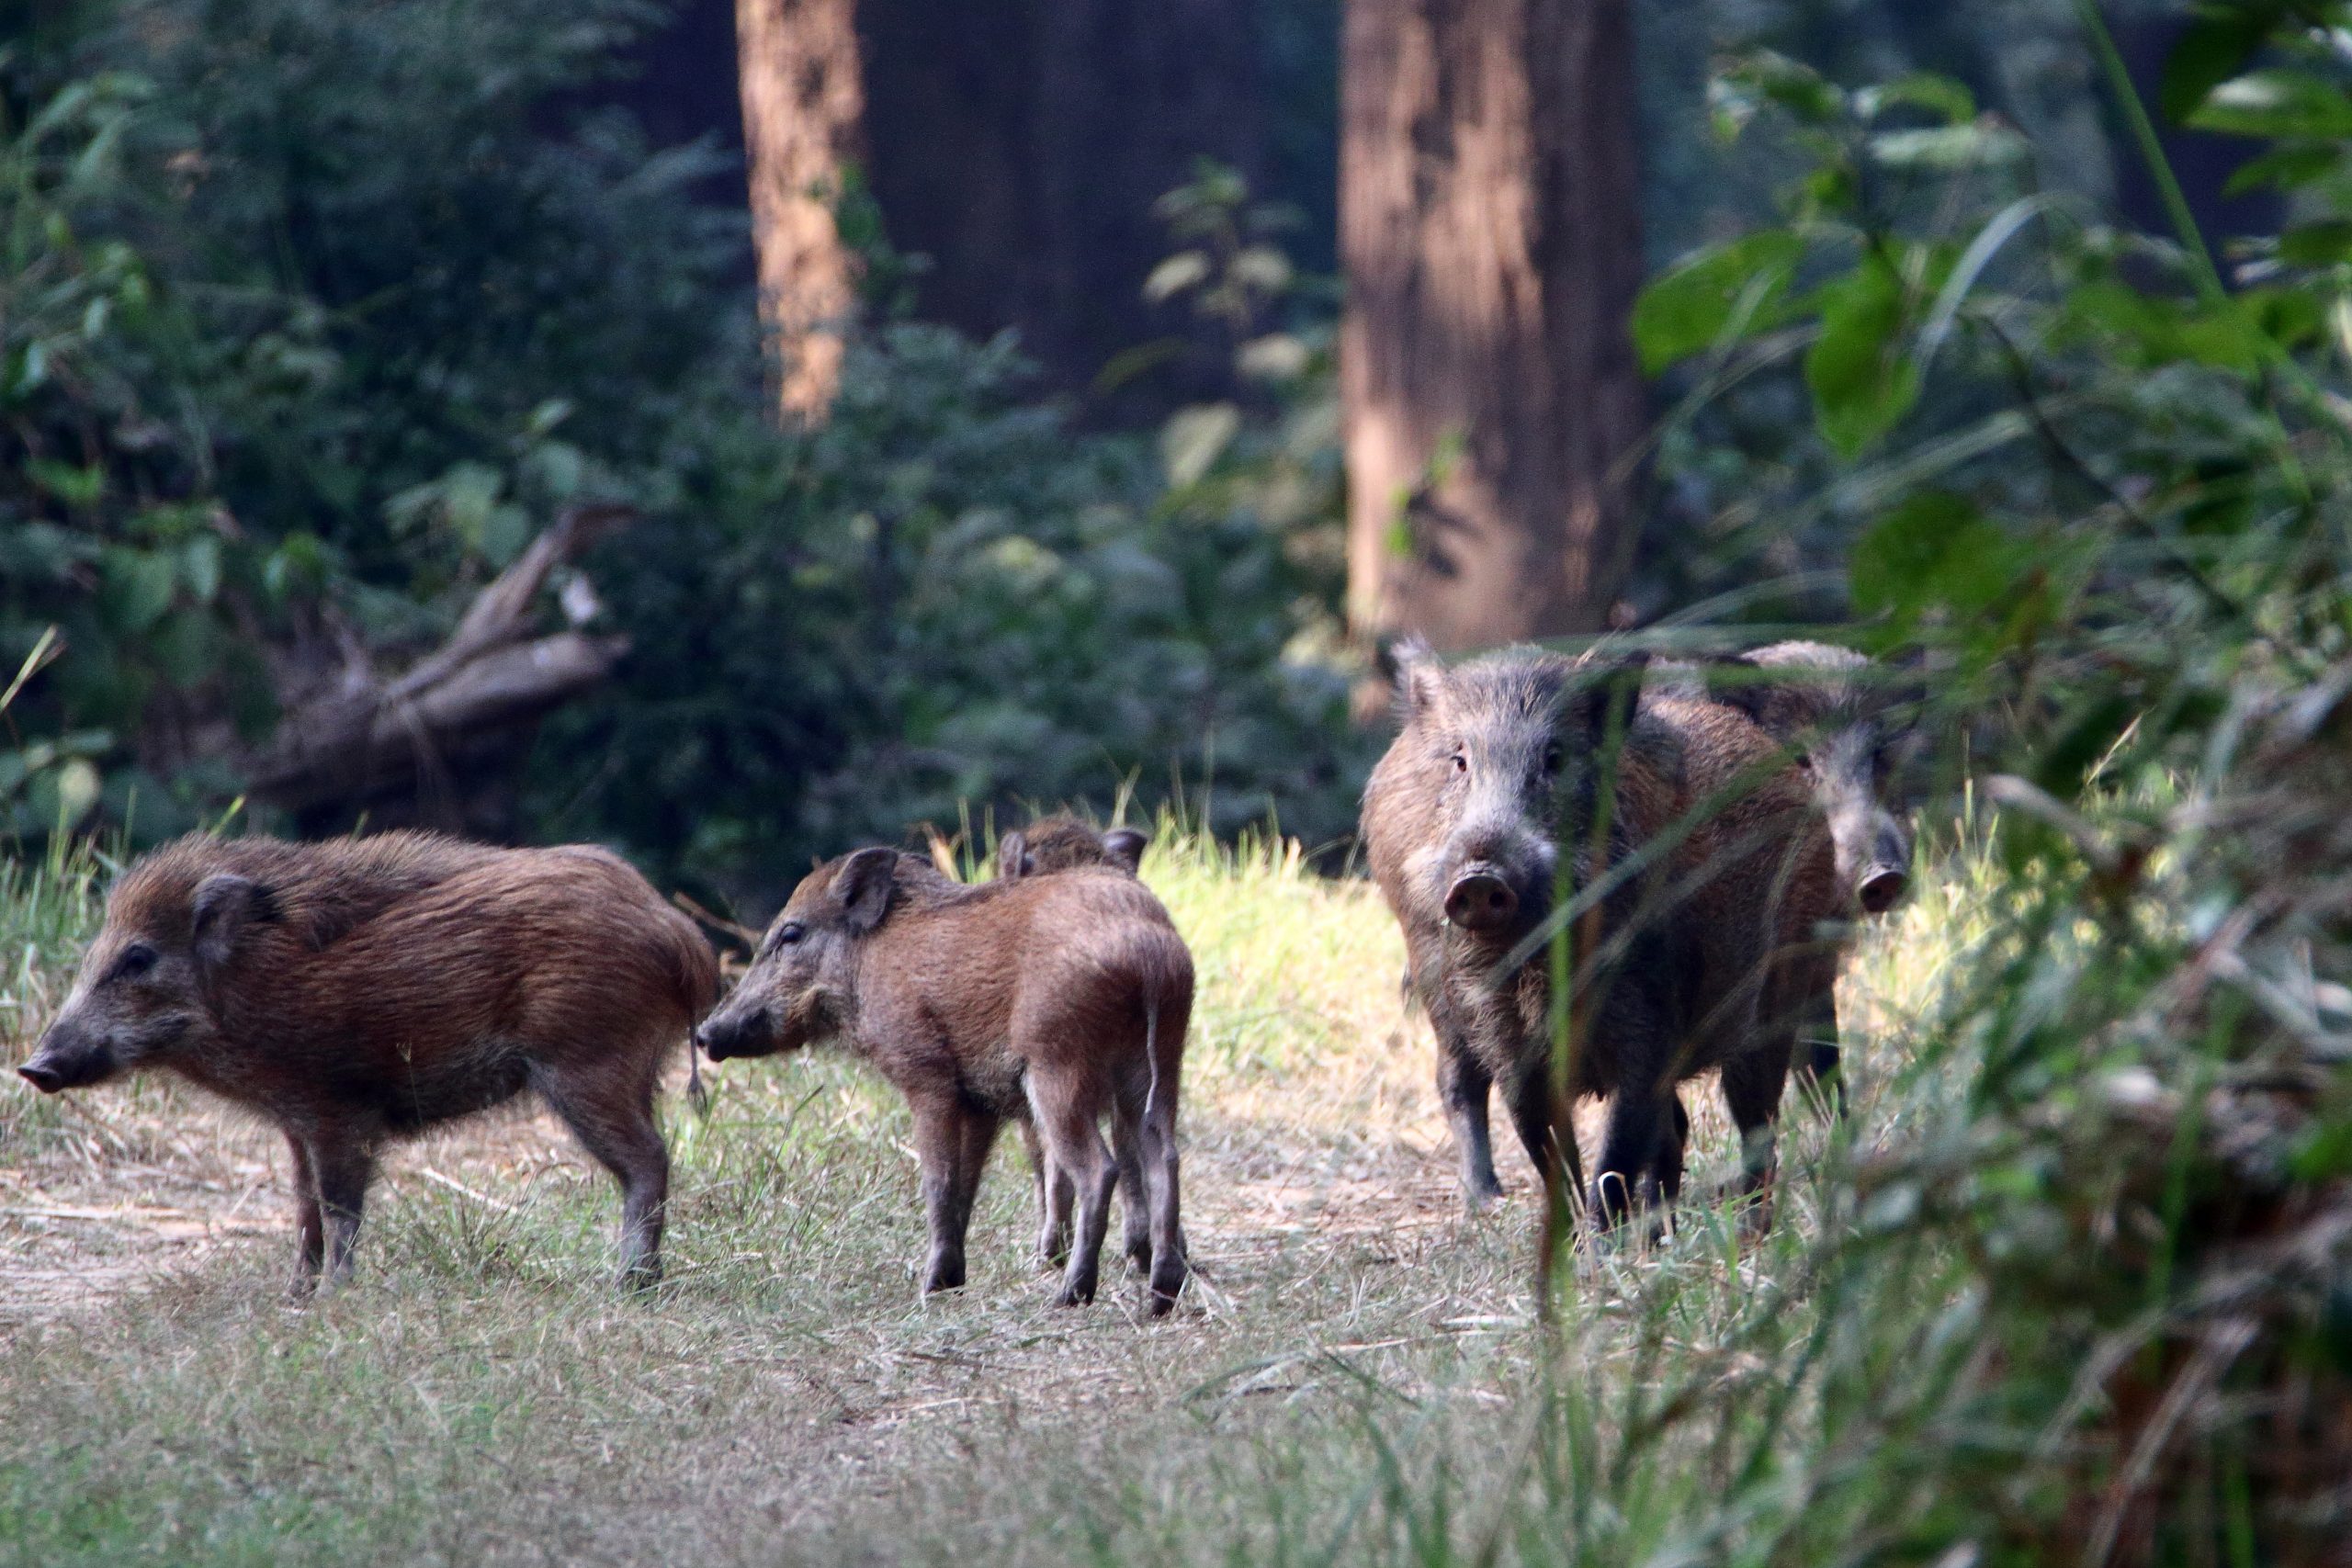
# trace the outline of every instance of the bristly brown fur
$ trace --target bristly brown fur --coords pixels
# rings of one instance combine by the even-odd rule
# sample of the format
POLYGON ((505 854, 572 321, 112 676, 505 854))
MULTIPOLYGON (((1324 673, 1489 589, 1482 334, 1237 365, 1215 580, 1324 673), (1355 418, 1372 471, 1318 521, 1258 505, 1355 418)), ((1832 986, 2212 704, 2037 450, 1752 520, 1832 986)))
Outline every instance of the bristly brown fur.
POLYGON ((303 1289, 325 1263, 345 1273, 366 1191, 382 1145, 536 1089, 625 1187, 624 1270, 633 1284, 657 1278, 668 1159, 651 1112, 661 1066, 716 998, 716 957, 692 924, 619 858, 594 847, 503 851, 429 834, 401 832, 305 845, 266 839, 185 838, 140 860, 119 881, 74 991, 28 1069, 47 1062, 66 1088, 144 1066, 164 1068, 268 1117, 285 1132, 295 1157, 303 1289))

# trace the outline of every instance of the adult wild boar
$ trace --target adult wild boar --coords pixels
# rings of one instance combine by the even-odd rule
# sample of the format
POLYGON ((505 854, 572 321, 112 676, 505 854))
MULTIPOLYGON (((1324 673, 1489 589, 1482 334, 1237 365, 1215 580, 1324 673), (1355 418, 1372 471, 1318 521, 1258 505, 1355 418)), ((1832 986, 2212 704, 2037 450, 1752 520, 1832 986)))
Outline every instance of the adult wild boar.
POLYGON ((716 997, 716 958, 692 925, 619 858, 594 847, 503 851, 417 832, 311 843, 188 837, 144 856, 120 877, 69 997, 19 1074, 45 1093, 88 1086, 143 1069, 165 1069, 268 1118, 285 1134, 292 1156, 299 1235, 298 1295, 313 1288, 322 1268, 347 1278, 367 1192, 387 1144, 536 1090, 623 1187, 622 1281, 634 1287, 658 1280, 669 1161, 651 1108, 662 1065, 716 997))
POLYGON ((1645 1190, 1670 1201, 1680 1179, 1683 1122, 1674 1085, 1720 1066, 1754 1183, 1769 1179, 1772 1126, 1794 1036, 1781 1016, 1788 952, 1829 899, 1830 850, 1810 822, 1802 786, 1772 741, 1741 714, 1712 703, 1631 702, 1640 666, 1512 649, 1448 670, 1415 644, 1399 651, 1401 730, 1366 786, 1362 829, 1372 870, 1405 933, 1411 982, 1439 1036, 1439 1088, 1454 1132, 1465 1196, 1474 1207, 1498 1193, 1487 1126, 1488 1089, 1499 1083, 1522 1144, 1546 1178, 1576 1156, 1554 1139, 1551 992, 1546 954, 1521 952, 1554 906, 1556 886, 1604 890, 1590 917, 1573 922, 1575 1044, 1566 1093, 1611 1100, 1591 1196, 1597 1215, 1614 1220, 1645 1190))
MULTIPOLYGON (((906 1096, 913 1114, 931 1242, 924 1291, 956 1289, 966 1280, 965 1242, 978 1182, 1004 1120, 1032 1120, 1043 1144, 1049 1205, 1076 1204, 1076 1225, 1058 1302, 1069 1306, 1093 1299, 1117 1167, 1098 1129, 1106 1112, 1122 1150, 1133 1150, 1148 1193, 1153 1315, 1171 1309, 1187 1273, 1181 1235, 1176 1119, 1182 1053, 1194 986, 1191 955, 1157 899, 1134 878, 1108 869, 1076 869, 962 886, 919 857, 871 847, 821 865, 802 880, 767 931, 751 968, 696 1035, 710 1058, 763 1055, 835 1039, 869 1060, 906 1096)), ((1069 1221, 1049 1212, 1048 1235, 1069 1221)))
MULTIPOLYGON (((1914 837, 1902 810, 1905 775, 1917 733, 1902 714, 1905 697, 1868 658, 1850 649, 1800 639, 1758 648, 1727 660, 1711 694, 1743 712, 1794 756, 1833 844, 1838 909, 1875 917, 1893 910, 1907 891, 1914 837)), ((1835 1083, 1841 1060, 1834 991, 1835 958, 1814 978, 1816 994, 1805 998, 1806 1069, 1824 1084, 1835 1083)))

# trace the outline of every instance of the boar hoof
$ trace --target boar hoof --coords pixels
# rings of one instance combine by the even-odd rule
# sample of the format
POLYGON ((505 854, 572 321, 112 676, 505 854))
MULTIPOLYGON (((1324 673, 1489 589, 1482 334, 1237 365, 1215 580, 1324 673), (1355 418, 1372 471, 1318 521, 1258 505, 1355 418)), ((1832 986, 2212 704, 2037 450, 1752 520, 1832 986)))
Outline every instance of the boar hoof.
POLYGON ((1094 1288, 1091 1283, 1082 1289, 1077 1286, 1066 1284, 1055 1298, 1055 1304, 1059 1307, 1070 1308, 1090 1304, 1094 1297, 1094 1288))
POLYGON ((662 1279, 662 1265, 657 1261, 629 1265, 623 1269, 618 1277, 619 1290, 625 1294, 638 1294, 650 1292, 659 1286, 662 1279))

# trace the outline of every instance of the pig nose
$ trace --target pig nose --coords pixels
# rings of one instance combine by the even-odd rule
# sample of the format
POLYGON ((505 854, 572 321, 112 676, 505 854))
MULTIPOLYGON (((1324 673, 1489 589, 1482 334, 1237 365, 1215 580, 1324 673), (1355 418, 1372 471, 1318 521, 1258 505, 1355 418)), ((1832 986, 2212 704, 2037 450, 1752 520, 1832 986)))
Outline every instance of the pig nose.
POLYGON ((723 1059, 726 1054, 726 1042, 731 1032, 720 1028, 717 1020, 707 1020, 692 1032, 693 1044, 699 1047, 709 1059, 715 1062, 723 1059))
POLYGON ((1863 874, 1858 889, 1859 901, 1866 913, 1875 916, 1886 913, 1899 902, 1907 889, 1907 875, 1898 869, 1882 864, 1870 867, 1863 874))
POLYGON ((1519 897, 1505 879, 1490 869, 1480 868, 1468 871, 1454 881, 1445 898, 1444 910, 1448 920, 1464 930, 1477 932, 1490 931, 1508 924, 1518 912, 1519 897))
POLYGON ((55 1069, 38 1061, 18 1066, 17 1073, 42 1093, 54 1093, 63 1087, 63 1076, 55 1069))

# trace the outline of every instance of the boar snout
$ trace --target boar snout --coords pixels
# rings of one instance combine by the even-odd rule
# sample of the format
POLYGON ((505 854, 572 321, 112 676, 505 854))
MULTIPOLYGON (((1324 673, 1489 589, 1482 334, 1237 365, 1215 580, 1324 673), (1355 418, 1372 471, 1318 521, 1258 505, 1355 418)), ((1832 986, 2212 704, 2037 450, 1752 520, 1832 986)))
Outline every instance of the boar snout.
POLYGON ((1900 902, 1907 889, 1907 876, 1905 872, 1886 864, 1874 864, 1864 869, 1858 888, 1858 898, 1863 912, 1874 916, 1885 914, 1900 902))
POLYGON ((42 1093, 51 1094, 99 1082, 111 1073, 113 1063, 102 1042, 91 1040, 69 1026, 53 1024, 33 1056, 17 1068, 18 1075, 42 1093))
POLYGON ((774 1032, 765 1007, 712 1014, 695 1031, 694 1041, 713 1063, 731 1057, 763 1055, 773 1049, 774 1032))
POLYGON ((1490 864, 1474 864, 1458 874, 1448 890, 1443 905, 1447 919, 1459 928, 1476 933, 1490 933, 1509 926, 1517 917, 1521 900, 1506 877, 1490 864))

